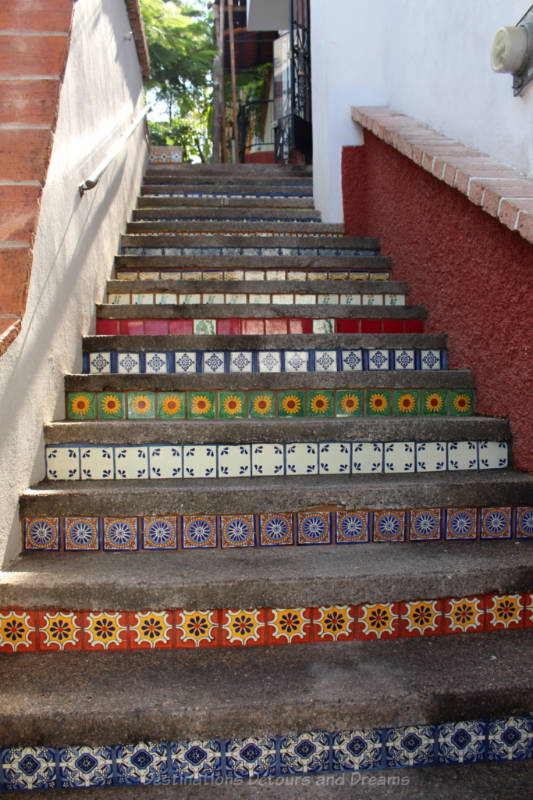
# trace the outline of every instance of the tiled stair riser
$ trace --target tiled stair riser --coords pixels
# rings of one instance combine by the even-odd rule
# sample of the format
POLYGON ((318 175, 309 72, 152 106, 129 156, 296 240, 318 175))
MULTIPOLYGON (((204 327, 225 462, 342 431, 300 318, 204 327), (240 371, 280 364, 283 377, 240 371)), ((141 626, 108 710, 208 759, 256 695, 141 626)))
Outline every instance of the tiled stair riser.
POLYGON ((183 609, 179 608, 135 611, 109 611, 9 608, 0 610, 0 653, 72 651, 178 650, 186 648, 260 646, 326 642, 364 641, 501 631, 533 627, 533 594, 504 594, 494 594, 383 603, 351 604, 311 607, 239 609, 183 609))
MULTIPOLYGON (((373 317, 369 319, 349 317, 332 318, 290 317, 245 318, 239 317, 199 318, 181 318, 177 316, 172 318, 96 319, 96 335, 225 335, 322 334, 345 333, 349 334, 368 333, 424 333, 424 319, 373 317)), ((197 313, 202 314, 204 308, 199 308, 197 313)))
POLYGON ((445 349, 338 348, 325 350, 252 350, 248 351, 210 350, 161 350, 156 352, 139 350, 101 350, 83 354, 83 373, 88 374, 172 374, 289 373, 330 372, 447 370, 447 353, 445 349))
POLYGON ((349 306, 374 306, 401 307, 405 306, 406 300, 405 295, 397 293, 333 294, 296 293, 292 292, 282 293, 219 292, 215 291, 206 293, 163 293, 155 291, 140 293, 108 293, 106 303, 112 305, 124 305, 213 304, 262 304, 285 305, 289 304, 300 305, 330 305, 337 304, 349 306))
POLYGON ((162 279, 173 280, 210 280, 233 281, 271 280, 308 281, 331 280, 377 281, 390 279, 390 270, 384 269, 380 272, 369 272, 368 268, 325 270, 316 269, 308 270, 302 267, 297 270, 269 269, 240 270, 236 269, 185 269, 176 270, 175 266, 163 269, 164 263, 157 267, 148 265, 134 269, 130 266, 123 266, 119 263, 116 268, 116 278, 124 280, 162 279))
POLYGON ((313 247, 308 245, 288 247, 250 246, 245 247, 219 246, 192 246, 179 247, 165 246, 161 247, 153 246, 138 247, 134 246, 125 246, 121 248, 121 256, 191 256, 199 258, 206 256, 259 256, 267 258, 304 256, 309 257, 352 257, 367 256, 373 252, 369 249, 357 248, 313 247))
POLYGON ((309 776, 323 776, 324 786, 356 785, 364 780, 369 787, 383 788, 403 786, 409 779, 391 771, 399 768, 521 760, 533 757, 533 716, 526 714, 502 718, 447 722, 440 724, 420 724, 391 728, 372 728, 335 731, 314 730, 284 735, 261 735, 244 738, 220 738, 94 746, 82 745, 58 748, 42 746, 13 748, 0 751, 3 784, 7 790, 51 789, 104 786, 202 783, 245 780, 255 778, 275 794, 277 785, 292 786, 304 796, 312 785, 309 776))
POLYGON ((237 477, 258 478, 270 476, 394 474, 505 469, 508 465, 508 446, 506 442, 489 441, 427 442, 370 442, 333 441, 329 442, 262 443, 181 445, 158 443, 143 445, 91 445, 74 443, 45 446, 46 477, 51 480, 89 480, 226 478, 237 477))
POLYGON ((370 510, 316 510, 297 512, 274 512, 262 514, 243 514, 213 515, 205 514, 117 518, 113 517, 85 516, 49 517, 44 516, 28 517, 24 520, 24 550, 29 551, 69 552, 92 551, 165 551, 201 549, 361 544, 370 543, 423 543, 439 541, 454 541, 477 542, 499 540, 533 540, 533 507, 520 507, 492 507, 470 508, 461 507, 370 510))
POLYGON ((67 393, 66 418, 72 420, 107 419, 230 419, 284 417, 311 417, 318 418, 372 416, 430 416, 441 415, 466 416, 473 412, 473 391, 469 389, 439 390, 406 389, 400 390, 386 389, 253 391, 209 390, 202 391, 166 392, 112 392, 85 392, 67 393))

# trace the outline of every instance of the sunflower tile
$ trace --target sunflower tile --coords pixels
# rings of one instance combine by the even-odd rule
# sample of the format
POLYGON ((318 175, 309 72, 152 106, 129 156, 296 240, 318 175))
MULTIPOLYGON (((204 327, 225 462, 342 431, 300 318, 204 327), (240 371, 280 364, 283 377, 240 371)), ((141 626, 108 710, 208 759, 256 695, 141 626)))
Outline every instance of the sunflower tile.
POLYGON ((256 417, 260 418, 265 417, 272 417, 276 415, 276 394, 271 391, 261 391, 257 392, 250 392, 248 396, 248 408, 250 417, 256 417))
POLYGON ((245 392, 218 392, 218 416, 221 418, 245 418, 248 416, 247 409, 247 398, 245 392))
POLYGON ((96 394, 88 391, 83 393, 67 393, 67 419, 96 419, 96 394))
POLYGON ((363 391, 359 390, 341 391, 336 391, 336 417, 362 416, 364 407, 363 402, 363 391))
POLYGON ((393 411, 394 415, 399 417, 420 415, 420 393, 415 390, 406 391, 404 390, 397 390, 394 392, 393 411))
POLYGON ((282 391, 278 392, 278 415, 281 417, 301 417, 305 416, 305 392, 296 390, 294 391, 282 391))
POLYGON ((316 417, 333 417, 335 414, 335 409, 334 392, 332 391, 325 390, 321 391, 307 391, 307 416, 316 417))
POLYGON ((177 419, 185 417, 186 403, 186 397, 184 392, 169 393, 159 392, 157 396, 157 417, 164 419, 177 419))
POLYGON ((473 412, 474 402, 474 394, 473 390, 451 390, 449 400, 449 413, 454 416, 462 416, 471 414, 473 412))
POLYGON ((213 419, 216 415, 216 397, 215 392, 188 392, 187 397, 187 415, 189 419, 213 419))
POLYGON ((127 392, 128 416, 129 419, 153 419, 156 415, 156 400, 154 392, 145 392, 141 393, 133 392, 127 392))
POLYGON ((423 415, 432 416, 441 416, 447 414, 447 394, 443 391, 434 390, 430 391, 422 391, 422 411, 423 415))
POLYGON ((365 393, 365 414, 368 416, 390 416, 392 411, 392 401, 391 403, 392 394, 391 390, 367 390, 365 393))
POLYGON ((98 419, 124 419, 126 415, 126 398, 125 393, 118 392, 102 392, 98 394, 98 419))

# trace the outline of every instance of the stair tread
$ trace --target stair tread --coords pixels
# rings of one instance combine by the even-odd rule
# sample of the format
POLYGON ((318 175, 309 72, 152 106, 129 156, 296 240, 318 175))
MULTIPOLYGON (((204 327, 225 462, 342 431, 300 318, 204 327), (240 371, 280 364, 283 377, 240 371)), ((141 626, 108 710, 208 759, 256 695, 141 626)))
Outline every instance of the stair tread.
POLYGON ((240 220, 236 221, 193 221, 189 220, 163 221, 159 222, 147 220, 148 221, 134 221, 127 224, 127 234, 160 233, 170 233, 177 232, 185 234, 199 233, 234 232, 243 235, 248 232, 255 233, 269 233, 278 235, 282 233, 306 235, 330 234, 343 235, 344 224, 330 224, 318 222, 309 223, 305 222, 277 222, 240 220))
POLYGON ((319 272, 327 268, 334 268, 340 271, 350 268, 366 268, 370 271, 390 271, 392 264, 391 259, 377 254, 350 256, 343 255, 335 256, 315 256, 305 255, 277 256, 271 259, 264 256, 244 256, 240 255, 222 256, 203 255, 199 256, 172 256, 136 255, 131 254, 115 256, 115 265, 123 268, 135 265, 177 266, 195 268, 199 265, 205 269, 240 268, 251 270, 258 269, 268 270, 279 269, 297 269, 305 268, 319 272))
POLYGON ((519 540, 514 542, 489 541, 470 543, 449 541, 403 544, 398 546, 375 543, 352 545, 320 545, 309 547, 278 547, 126 553, 122 552, 64 553, 30 552, 20 556, 0 574, 0 607, 117 610, 235 608, 287 608, 338 604, 389 603, 419 599, 481 595, 491 592, 520 593, 531 589, 529 578, 533 564, 533 542, 519 540))
POLYGON ((162 350, 213 351, 238 350, 242 351, 290 349, 295 351, 317 349, 323 350, 339 348, 354 349, 361 348, 384 349, 438 349, 446 347, 446 334, 399 334, 319 334, 207 335, 196 336, 190 335, 115 335, 85 336, 82 343, 84 351, 99 350, 118 350, 143 351, 162 350))
POLYGON ((172 206, 176 205, 187 206, 221 207, 270 208, 308 208, 314 210, 314 203, 312 195, 303 197, 293 196, 245 197, 217 195, 209 196, 181 196, 168 194, 168 186, 152 184, 143 186, 141 190, 141 196, 138 203, 141 207, 147 199, 149 206, 172 206))
POLYGON ((5 658, 0 664, 0 726, 4 747, 45 740, 48 746, 190 739, 194 737, 231 737, 314 730, 339 730, 419 724, 507 715, 532 706, 533 662, 530 657, 533 634, 530 630, 471 636, 446 636, 416 640, 377 641, 367 644, 353 642, 284 647, 208 648, 192 651, 105 653, 51 653, 5 658))
POLYGON ((379 239, 369 237, 340 237, 332 236, 307 238, 303 239, 297 236, 278 234, 253 236, 246 234, 229 234, 225 236, 218 234, 207 235, 203 234, 122 234, 121 239, 121 247, 132 247, 141 246, 149 248, 165 245, 171 247, 197 247, 252 248, 257 247, 268 248, 333 249, 345 250, 354 249, 378 251, 379 247, 379 239))
POLYGON ((134 318, 199 318, 230 318, 234 317, 257 318, 295 318, 299 317, 318 318, 389 318, 422 319, 426 317, 426 309, 420 306, 380 305, 309 304, 223 303, 219 304, 213 303, 155 304, 96 304, 97 317, 110 319, 117 318, 129 319, 134 318))
MULTIPOLYGON (((385 280, 360 280, 356 282, 348 280, 331 280, 309 281, 287 280, 235 280, 207 279, 199 280, 160 278, 158 279, 136 279, 132 280, 116 279, 107 281, 107 291, 111 293, 130 292, 147 292, 153 290, 162 292, 166 290, 191 294, 196 292, 252 293, 268 294, 272 293, 325 294, 333 293, 364 294, 376 293, 385 294, 407 294, 408 286, 405 281, 385 280)), ((332 308, 333 304, 323 304, 332 308)))

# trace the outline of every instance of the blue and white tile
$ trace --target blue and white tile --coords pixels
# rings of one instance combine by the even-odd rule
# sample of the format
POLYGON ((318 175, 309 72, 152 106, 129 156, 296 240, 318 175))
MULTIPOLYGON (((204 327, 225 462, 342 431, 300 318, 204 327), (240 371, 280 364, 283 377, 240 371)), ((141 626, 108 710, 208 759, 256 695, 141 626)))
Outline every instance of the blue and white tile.
POLYGON ((247 295, 244 293, 232 293, 226 295, 226 302, 229 304, 246 304, 247 300, 247 295))
POLYGON ((221 744, 216 740, 204 740, 195 739, 183 742, 171 743, 170 753, 174 782, 185 782, 202 779, 206 781, 212 780, 221 776, 221 744))
POLYGON ((202 304, 214 305, 223 304, 225 303, 225 293, 202 293, 202 304))
POLYGON ((73 445, 74 446, 60 447, 47 446, 46 451, 46 475, 48 479, 55 480, 80 480, 80 469, 79 446, 73 445))
POLYGON ((438 763, 471 763, 485 760, 486 742, 486 723, 479 720, 470 721, 451 723, 439 725, 436 730, 436 750, 438 763))
POLYGON ((465 470, 478 470, 478 459, 477 442, 467 441, 461 441, 457 442, 448 442, 448 471, 465 470))
POLYGON ((343 371, 363 371, 363 357, 362 350, 342 350, 342 367, 343 371))
POLYGON ((251 453, 252 445, 248 444, 234 445, 227 445, 218 445, 218 473, 219 477, 249 477, 251 474, 251 453))
POLYGON ((281 373, 281 355, 279 351, 259 351, 258 355, 259 369, 259 373, 281 373))
POLYGON ((332 739, 332 766, 334 770, 350 770, 348 771, 374 769, 380 767, 382 758, 383 746, 379 731, 368 729, 358 729, 350 731, 345 731, 333 734, 332 739))
POLYGON ((533 757, 533 717, 526 715, 491 721, 487 724, 487 757, 489 761, 495 761, 520 760, 533 757))
POLYGON ((285 447, 281 444, 273 444, 268 443, 264 444, 252 444, 252 476, 262 476, 285 475, 285 447))
POLYGON ((130 746, 119 746, 115 748, 115 753, 117 773, 117 780, 118 784, 135 785, 164 784, 169 783, 168 747, 166 743, 140 743, 130 746))
POLYGON ((186 478, 212 478, 217 477, 217 445, 183 445, 183 476, 186 478))
POLYGON ((174 355, 174 369, 176 373, 183 374, 190 374, 196 372, 196 352, 192 351, 177 351, 174 355))
POLYGON ((332 443, 319 443, 319 470, 320 474, 350 474, 351 470, 351 444, 348 442, 336 442, 332 443))
POLYGON ((179 294, 179 305, 185 305, 196 304, 198 305, 202 303, 202 295, 198 293, 188 293, 184 294, 179 294))
POLYGON ((384 294, 384 304, 387 306, 404 306, 406 301, 406 296, 403 294, 384 294))
POLYGON ((139 374, 140 370, 140 358, 139 353, 129 352, 125 353, 119 353, 117 357, 118 363, 118 374, 139 374))
POLYGON ((110 747, 68 747, 59 749, 59 768, 62 788, 76 788, 109 785, 113 783, 113 774, 112 753, 110 747))
POLYGON ((486 441, 478 441, 479 467, 480 470, 489 469, 505 469, 508 465, 508 446, 506 442, 486 441))
POLYGON ((417 472, 424 472, 446 471, 447 467, 447 442, 417 442, 416 446, 417 472))
POLYGON ((167 305, 171 304, 174 305, 178 303, 178 295, 175 293, 155 293, 155 303, 158 305, 167 305))
POLYGON ((150 479, 180 478, 183 476, 182 457, 182 445, 157 445, 148 447, 149 453, 150 479))
POLYGON ((339 297, 339 301, 341 305, 358 306, 362 304, 362 296, 359 294, 352 293, 354 294, 341 294, 339 297))
POLYGON ((232 352, 230 359, 230 373, 239 374, 248 373, 252 373, 252 352, 232 352))
POLYGON ((352 474, 377 474, 383 472, 383 443, 371 442, 354 442, 352 445, 352 474))
POLYGON ((245 739, 229 740, 226 745, 226 764, 227 776, 232 779, 245 778, 260 778, 275 774, 277 757, 276 750, 276 740, 272 737, 250 737, 245 739))
POLYGON ((145 372, 148 374, 162 374, 167 373, 167 356, 166 352, 147 352, 145 355, 145 372))
POLYGON ((384 469, 385 473, 406 473, 415 471, 415 446, 413 442, 390 442, 384 444, 384 469))
POLYGON ((114 479, 114 460, 113 449, 111 446, 105 447, 92 446, 80 446, 80 457, 81 479, 84 480, 114 479))
POLYGON ((89 354, 89 374, 107 374, 111 373, 111 354, 108 352, 94 352, 89 354))
POLYGON ((335 333, 335 319, 313 319, 313 324, 312 326, 313 334, 331 334, 335 333))
POLYGON ((132 304, 137 305, 152 305, 154 300, 153 296, 150 292, 149 294, 143 293, 132 293, 132 304))
POLYGON ((415 725, 391 730, 385 732, 386 762, 388 767, 403 767, 426 766, 434 763, 434 752, 435 730, 434 726, 415 725))
POLYGON ((41 789, 45 790, 57 788, 55 754, 53 749, 44 747, 24 747, 22 748, 11 748, 2 752, 2 761, 4 776, 4 787, 9 791, 41 789))
POLYGON ((208 351, 203 353, 202 359, 203 369, 203 373, 214 374, 223 374, 225 370, 225 355, 223 351, 208 351))
POLYGON ((307 351, 285 351, 285 372, 290 373, 302 373, 308 371, 308 365, 309 355, 307 351))
POLYGON ((310 774, 330 771, 330 735, 323 731, 315 731, 313 732, 303 733, 296 737, 280 737, 280 763, 279 770, 281 775, 290 774, 310 774))
POLYGON ((425 370, 438 370, 442 369, 441 355, 440 350, 420 350, 420 369, 425 370))
POLYGON ((317 350, 315 353, 315 372, 337 372, 337 352, 334 350, 317 350))
POLYGON ((389 350, 385 349, 368 349, 368 369, 374 371, 385 371, 389 369, 389 350))
POLYGON ((115 479, 146 479, 149 477, 148 470, 148 450, 147 446, 131 446, 117 446, 114 448, 115 460, 115 479))
POLYGON ((107 303, 111 305, 129 305, 131 302, 131 295, 123 293, 110 293, 107 297, 107 303))
POLYGON ((334 305, 339 303, 339 295, 337 294, 327 293, 329 294, 319 294, 317 297, 317 305, 334 305))
POLYGON ((405 349, 403 350, 394 350, 394 370, 415 370, 416 366, 415 354, 414 350, 405 349))
POLYGON ((367 306, 383 306, 383 295, 381 294, 370 293, 366 293, 362 295, 362 305, 367 306))
POLYGON ((285 445, 286 457, 286 475, 305 475, 318 474, 318 449, 319 445, 314 443, 288 443, 285 445))

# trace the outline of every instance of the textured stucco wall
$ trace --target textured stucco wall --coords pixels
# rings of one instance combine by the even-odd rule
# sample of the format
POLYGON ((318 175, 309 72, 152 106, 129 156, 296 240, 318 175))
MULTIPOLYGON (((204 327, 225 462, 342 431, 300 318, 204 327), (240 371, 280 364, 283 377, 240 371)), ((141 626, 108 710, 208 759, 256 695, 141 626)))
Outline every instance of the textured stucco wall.
POLYGON ((393 277, 409 281, 409 303, 426 305, 428 311, 427 332, 447 332, 450 368, 470 367, 475 371, 477 392, 476 412, 510 418, 515 462, 520 469, 533 471, 533 395, 530 390, 533 380, 533 344, 530 301, 533 296, 533 246, 472 204, 466 197, 422 169, 365 130, 364 147, 347 147, 343 152, 343 184, 346 231, 349 235, 380 235, 383 254, 393 256, 393 277))
POLYGON ((134 41, 126 37, 131 27, 124 3, 117 0, 84 0, 75 4, 70 51, 60 97, 60 106, 51 160, 42 197, 28 301, 20 335, 0 359, 0 563, 4 563, 20 551, 20 536, 17 505, 19 493, 44 476, 42 423, 64 417, 63 374, 81 370, 81 335, 89 333, 94 325, 94 301, 101 300, 127 214, 137 194, 145 158, 142 124, 127 147, 106 172, 97 188, 80 199, 78 185, 100 163, 111 143, 123 133, 143 104, 141 76, 134 41))

